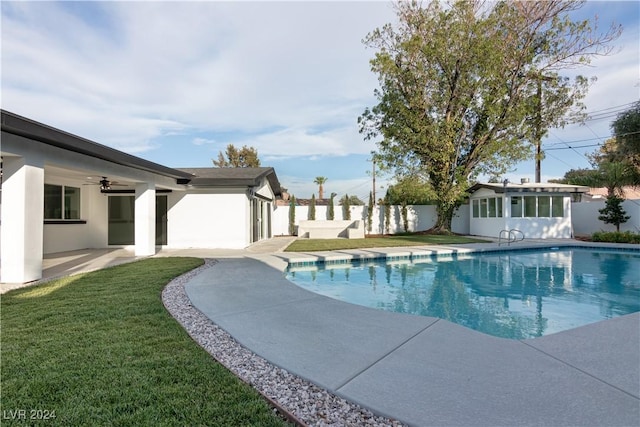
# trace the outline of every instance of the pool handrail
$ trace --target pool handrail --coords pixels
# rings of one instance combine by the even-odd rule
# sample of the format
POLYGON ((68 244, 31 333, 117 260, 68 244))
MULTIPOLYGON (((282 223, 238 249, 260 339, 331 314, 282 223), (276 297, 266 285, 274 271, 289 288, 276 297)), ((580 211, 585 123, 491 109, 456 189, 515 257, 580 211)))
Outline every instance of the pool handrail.
POLYGON ((525 237, 523 232, 517 229, 505 229, 500 231, 499 235, 498 246, 502 244, 503 235, 506 234, 506 237, 505 237, 507 245, 510 246, 511 243, 514 243, 519 241, 523 241, 525 237), (521 236, 517 236, 518 233, 521 236))

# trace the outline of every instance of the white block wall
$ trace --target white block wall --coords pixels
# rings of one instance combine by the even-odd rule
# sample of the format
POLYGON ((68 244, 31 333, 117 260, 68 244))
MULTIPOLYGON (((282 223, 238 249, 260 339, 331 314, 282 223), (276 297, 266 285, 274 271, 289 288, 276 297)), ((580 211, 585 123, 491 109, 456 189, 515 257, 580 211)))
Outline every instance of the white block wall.
MULTIPOLYGON (((598 231, 616 231, 615 225, 606 224, 602 221, 598 220, 599 210, 604 208, 606 202, 602 201, 591 201, 593 202, 572 203, 572 220, 575 236, 586 236, 598 231)), ((620 226, 620 231, 630 231, 640 233, 640 200, 626 200, 621 204, 627 215, 631 217, 628 221, 620 226)))
POLYGON ((249 227, 249 204, 246 194, 221 193, 217 194, 201 192, 174 192, 169 195, 168 204, 168 230, 167 247, 172 248, 244 248, 250 244, 249 227))
MULTIPOLYGON (((407 206, 408 213, 409 231, 422 231, 432 228, 436 222, 436 210, 434 205, 407 206)), ((275 210, 273 223, 274 229, 274 235, 288 235, 289 213, 289 206, 280 206, 275 210)), ((469 210, 468 205, 462 205, 455 214, 452 223, 452 232, 469 235, 469 210)), ((384 208, 376 205, 373 212, 372 231, 368 231, 365 224, 365 233, 370 234, 384 234, 384 208)), ((392 234, 404 232, 400 206, 391 206, 391 212, 390 233, 392 234)), ((367 206, 351 206, 351 220, 364 220, 367 214, 367 206)), ((299 220, 308 220, 308 206, 296 206, 295 225, 299 224, 299 220)), ((326 220, 327 206, 316 206, 316 220, 326 220)), ((334 220, 344 220, 342 206, 335 206, 334 211, 334 220)))

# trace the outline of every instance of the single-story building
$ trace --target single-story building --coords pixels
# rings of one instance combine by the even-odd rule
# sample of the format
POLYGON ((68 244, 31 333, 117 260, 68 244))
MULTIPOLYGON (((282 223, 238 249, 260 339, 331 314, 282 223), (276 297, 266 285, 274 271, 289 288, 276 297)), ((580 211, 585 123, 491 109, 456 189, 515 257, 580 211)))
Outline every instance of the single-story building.
POLYGON ((518 230, 527 238, 573 238, 571 215, 571 200, 579 200, 580 196, 588 191, 589 187, 549 183, 532 183, 524 182, 520 184, 506 182, 502 183, 478 183, 470 188, 470 234, 474 235, 498 238, 502 233, 502 238, 508 238, 508 230, 518 230))
POLYGON ((174 169, 139 158, 3 110, 1 115, 0 236, 0 282, 23 283, 41 278, 43 254, 91 248, 133 247, 137 256, 153 255, 158 247, 175 248, 243 248, 254 242, 272 237, 271 219, 276 199, 281 196, 280 184, 273 168, 196 168, 174 169))

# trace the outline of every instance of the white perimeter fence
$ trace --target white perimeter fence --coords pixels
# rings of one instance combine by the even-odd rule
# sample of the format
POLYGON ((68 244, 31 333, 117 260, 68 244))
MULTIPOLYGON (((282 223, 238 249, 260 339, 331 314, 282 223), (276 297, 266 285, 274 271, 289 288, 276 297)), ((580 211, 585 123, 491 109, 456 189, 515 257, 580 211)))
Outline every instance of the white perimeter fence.
MULTIPOLYGON (((415 206, 407 206, 407 214, 409 231, 420 231, 432 228, 436 221, 436 210, 434 205, 417 205, 415 206)), ((278 206, 274 212, 273 221, 273 235, 289 235, 289 206, 278 206)), ((457 210, 452 222, 452 231, 456 233, 469 234, 469 205, 464 205, 457 210)), ((375 205, 372 217, 372 227, 370 233, 365 222, 365 234, 384 234, 384 207, 375 205)), ((389 233, 393 234, 404 232, 403 220, 400 206, 391 206, 389 233)), ((365 220, 367 213, 367 206, 351 206, 351 220, 365 220)), ((308 206, 296 206, 295 222, 296 226, 300 221, 308 219, 308 206)), ((328 206, 316 206, 316 220, 327 220, 328 206)), ((334 220, 344 220, 342 206, 334 206, 334 220)))
MULTIPOLYGON (((606 224, 602 221, 598 220, 599 212, 605 205, 604 201, 592 201, 594 202, 572 203, 571 207, 572 211, 572 223, 575 236, 586 236, 598 231, 616 231, 615 225, 606 224)), ((620 225, 620 230, 640 233, 640 200, 625 200, 622 204, 623 209, 630 218, 626 223, 620 225)))
MULTIPOLYGON (((615 226, 603 222, 598 219, 599 214, 598 210, 604 208, 604 201, 571 203, 573 232, 575 236, 586 236, 598 231, 615 231, 615 226)), ((436 210, 434 205, 416 205, 407 207, 409 231, 422 231, 432 228, 436 221, 436 210)), ((627 200, 623 202, 623 207, 630 219, 620 227, 621 231, 629 231, 640 233, 640 200, 627 200)), ((272 219, 273 235, 289 235, 289 206, 277 206, 272 219)), ((469 234, 470 230, 469 219, 470 212, 469 205, 463 205, 456 211, 452 223, 452 231, 461 234, 469 234)), ((366 234, 384 234, 384 207, 375 205, 373 212, 372 228, 370 233, 365 225, 366 234)), ((392 206, 389 232, 392 234, 404 232, 404 229, 400 206, 392 206)), ((351 220, 365 220, 367 213, 367 206, 351 206, 351 220)), ((308 206, 296 206, 295 224, 297 225, 299 221, 308 219, 308 206)), ((328 206, 316 206, 316 220, 327 220, 328 206)), ((342 206, 334 206, 334 220, 344 220, 342 206)))

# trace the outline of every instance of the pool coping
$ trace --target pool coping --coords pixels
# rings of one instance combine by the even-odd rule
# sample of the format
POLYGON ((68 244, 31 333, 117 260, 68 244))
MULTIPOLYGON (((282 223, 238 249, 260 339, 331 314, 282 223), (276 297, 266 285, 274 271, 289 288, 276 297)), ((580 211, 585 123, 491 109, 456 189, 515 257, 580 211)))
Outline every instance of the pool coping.
MULTIPOLYGON (((257 255, 225 260, 187 284, 186 290, 194 306, 253 352, 282 367, 376 413, 414 425, 624 425, 636 423, 640 415, 640 367, 640 312, 531 340, 509 340, 493 337, 438 319, 384 312, 329 299, 293 285, 282 274, 289 262, 316 262, 408 256, 505 250, 487 244, 475 247, 465 246, 393 248, 340 251, 325 253, 281 253, 257 255), (335 364, 335 354, 340 354, 340 364, 335 364), (498 374, 500 367, 508 373, 498 374)), ((579 242, 548 242, 513 245, 508 250, 549 247, 598 247, 618 250, 626 245, 608 245, 579 242)), ((628 245, 635 252, 638 246, 628 245)))
POLYGON ((390 248, 352 249, 336 251, 326 251, 293 253, 288 259, 288 267, 294 267, 318 264, 341 264, 355 261, 396 260, 416 260, 429 258, 452 257, 459 255, 468 255, 480 253, 499 253, 535 251, 547 248, 560 249, 583 248, 599 249, 609 251, 640 253, 640 245, 626 244, 611 244, 588 242, 558 242, 554 243, 530 243, 508 246, 467 247, 431 246, 402 247, 390 248))

